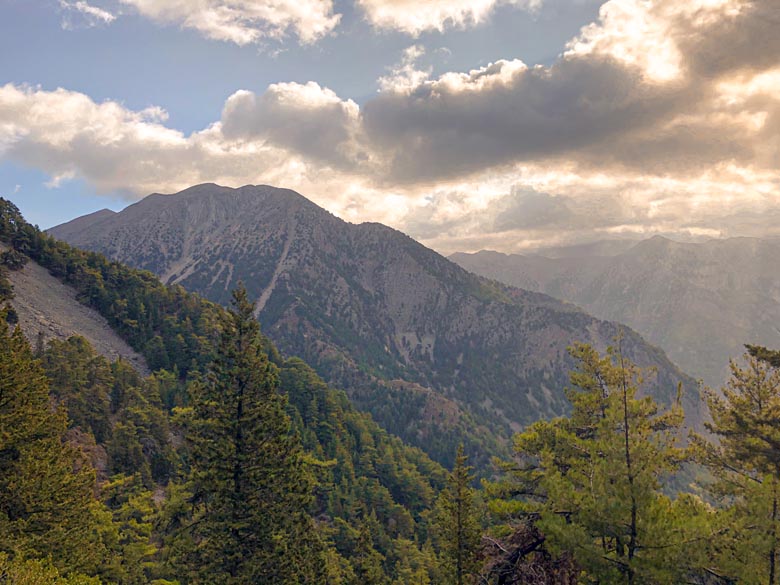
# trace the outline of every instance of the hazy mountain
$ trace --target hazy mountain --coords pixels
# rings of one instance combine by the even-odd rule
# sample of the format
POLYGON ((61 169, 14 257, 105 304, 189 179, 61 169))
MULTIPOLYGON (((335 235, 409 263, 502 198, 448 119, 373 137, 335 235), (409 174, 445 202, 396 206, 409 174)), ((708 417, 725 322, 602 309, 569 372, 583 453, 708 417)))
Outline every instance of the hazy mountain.
POLYGON ((602 240, 581 244, 563 246, 543 247, 534 249, 526 254, 528 255, 539 256, 550 258, 581 258, 595 256, 616 256, 629 250, 641 241, 637 239, 617 239, 613 240, 602 240))
POLYGON ((487 251, 471 254, 456 253, 449 258, 470 271, 511 285, 544 292, 558 298, 576 303, 598 317, 623 322, 637 330, 651 342, 662 347, 677 365, 711 385, 720 386, 728 375, 728 358, 741 356, 745 342, 780 347, 780 241, 776 239, 737 238, 696 243, 679 243, 660 237, 655 237, 636 244, 615 255, 592 253, 571 253, 555 257, 510 255, 487 251))
MULTIPOLYGON (((293 191, 264 186, 248 186, 236 190, 212 185, 199 185, 174 195, 155 194, 111 217, 101 216, 92 223, 81 217, 76 231, 72 223, 49 230, 52 235, 126 263, 155 272, 166 282, 179 284, 218 302, 227 303, 232 288, 242 279, 257 301, 257 312, 264 330, 287 355, 300 355, 330 382, 345 388, 358 405, 371 412, 387 428, 446 461, 456 441, 489 442, 530 421, 562 413, 568 407, 563 392, 571 365, 565 347, 579 340, 604 348, 616 336, 620 326, 593 318, 577 308, 541 294, 515 289, 479 278, 399 232, 374 222, 355 225, 342 221, 293 191)), ((678 381, 686 383, 688 409, 693 420, 700 419, 694 384, 659 351, 628 330, 623 343, 627 355, 642 365, 658 364, 658 374, 651 391, 667 403, 675 395, 678 381)))

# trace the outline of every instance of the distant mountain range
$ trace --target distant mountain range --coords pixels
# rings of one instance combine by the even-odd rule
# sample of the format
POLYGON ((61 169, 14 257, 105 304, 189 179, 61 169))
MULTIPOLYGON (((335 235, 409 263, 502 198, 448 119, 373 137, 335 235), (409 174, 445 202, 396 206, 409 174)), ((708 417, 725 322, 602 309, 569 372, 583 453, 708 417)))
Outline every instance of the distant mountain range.
POLYGON ((720 387, 728 376, 728 359, 741 357, 746 343, 780 347, 780 239, 735 238, 694 243, 679 243, 660 236, 637 242, 622 240, 547 250, 531 255, 509 255, 484 250, 474 254, 456 253, 449 258, 470 271, 510 285, 541 292, 577 304, 597 317, 625 323, 665 351, 676 364, 711 386, 720 387))
MULTIPOLYGON (((344 222, 293 191, 264 186, 247 186, 236 190, 205 183, 173 195, 154 194, 118 213, 98 212, 50 230, 51 234, 76 246, 101 253, 135 267, 150 270, 167 283, 175 283, 219 303, 228 303, 231 289, 241 280, 257 302, 256 310, 263 329, 286 355, 300 355, 329 382, 346 390, 357 405, 371 413, 384 427, 426 450, 441 462, 450 463, 456 441, 465 441, 471 453, 494 453, 511 432, 536 419, 562 414, 568 406, 563 392, 572 364, 565 348, 577 341, 591 343, 602 349, 613 341, 622 326, 594 318, 574 306, 545 295, 502 285, 472 274, 396 230, 377 223, 352 224, 344 222)), ((641 365, 659 367, 647 390, 664 403, 674 399, 679 381, 686 387, 685 399, 690 422, 701 421, 701 404, 694 381, 675 367, 660 350, 646 343, 638 334, 626 328, 622 344, 626 355, 641 365)))

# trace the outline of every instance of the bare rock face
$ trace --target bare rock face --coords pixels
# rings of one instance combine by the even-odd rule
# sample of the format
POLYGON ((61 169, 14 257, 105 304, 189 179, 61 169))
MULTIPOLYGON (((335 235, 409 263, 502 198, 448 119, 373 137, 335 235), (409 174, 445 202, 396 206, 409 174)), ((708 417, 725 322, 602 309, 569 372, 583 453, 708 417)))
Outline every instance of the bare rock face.
MULTIPOLYGON (((142 375, 147 375, 149 370, 143 357, 135 351, 113 331, 102 316, 79 302, 75 291, 55 278, 44 268, 30 259, 21 270, 8 271, 7 275, 14 289, 14 297, 10 303, 18 315, 20 327, 34 347, 41 335, 44 341, 52 339, 64 340, 76 334, 86 338, 97 352, 112 361, 122 359, 128 362, 142 375)), ((0 243, 0 252, 7 248, 0 243)))
POLYGON ((735 238, 697 243, 678 243, 659 236, 627 246, 615 254, 603 254, 604 245, 557 252, 553 255, 509 255, 485 251, 474 254, 454 254, 451 259, 470 271, 508 284, 542 292, 578 304, 599 318, 620 321, 634 328, 648 340, 664 349, 676 364, 714 388, 723 384, 729 374, 728 361, 743 354, 746 343, 780 348, 780 239, 735 238))
MULTIPOLYGON (((264 186, 230 189, 213 185, 200 185, 174 195, 152 195, 116 215, 103 218, 76 231, 64 225, 49 232, 81 248, 97 251, 135 267, 151 270, 167 283, 177 283, 216 302, 228 303, 231 291, 241 279, 257 302, 257 314, 266 334, 286 353, 301 356, 329 382, 346 390, 357 404, 372 413, 387 429, 422 447, 442 461, 456 438, 474 442, 499 441, 531 421, 564 413, 568 406, 563 392, 572 363, 565 348, 575 342, 589 342, 604 350, 622 327, 596 318, 546 295, 507 287, 474 275, 394 229, 376 223, 352 224, 342 221, 293 191, 264 186)), ((647 344, 633 331, 625 329, 623 345, 626 354, 643 366, 659 366, 647 389, 664 402, 674 399, 679 381, 685 385, 689 419, 696 424, 702 417, 696 384, 671 364, 661 351, 647 344)))

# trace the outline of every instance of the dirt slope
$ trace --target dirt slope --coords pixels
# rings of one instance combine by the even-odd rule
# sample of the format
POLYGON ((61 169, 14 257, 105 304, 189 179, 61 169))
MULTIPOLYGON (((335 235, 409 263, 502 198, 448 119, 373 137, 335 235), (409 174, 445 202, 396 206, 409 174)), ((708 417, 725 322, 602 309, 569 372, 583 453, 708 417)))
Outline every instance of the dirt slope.
MULTIPOLYGON (((66 339, 74 335, 80 335, 86 338, 98 352, 113 361, 120 358, 131 363, 136 370, 145 375, 149 373, 144 357, 136 352, 113 331, 103 317, 93 310, 79 303, 74 290, 63 284, 34 262, 29 261, 22 270, 9 272, 8 276, 14 288, 15 298, 10 302, 19 315, 19 322, 23 331, 32 344, 36 343, 39 332, 43 332, 45 339, 66 339)), ((0 250, 7 249, 0 243, 0 250)))

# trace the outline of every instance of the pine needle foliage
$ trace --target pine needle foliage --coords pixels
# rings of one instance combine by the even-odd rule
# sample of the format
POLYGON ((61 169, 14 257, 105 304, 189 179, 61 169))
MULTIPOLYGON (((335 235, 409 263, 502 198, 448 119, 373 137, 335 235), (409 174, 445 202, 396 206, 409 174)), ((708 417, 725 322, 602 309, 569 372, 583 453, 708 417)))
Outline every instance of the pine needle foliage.
POLYGON ((661 486, 679 467, 687 455, 680 445, 683 414, 679 401, 663 412, 651 398, 636 396, 642 382, 642 372, 622 354, 619 343, 604 356, 588 345, 576 345, 570 350, 579 367, 570 375, 573 387, 567 393, 573 409, 569 417, 535 423, 514 438, 517 461, 505 464, 510 480, 490 487, 490 491, 499 497, 491 504, 495 513, 535 520, 554 554, 570 553, 583 572, 583 582, 605 584, 684 583, 692 569, 686 558, 686 548, 704 529, 696 519, 705 513, 699 499, 686 494, 672 499, 662 493, 661 486))
POLYGON ((0 311, 0 553, 7 553, 11 559, 15 557, 32 559, 50 557, 55 560, 57 569, 67 572, 77 570, 92 570, 101 559, 103 550, 96 534, 93 491, 95 483, 95 471, 86 463, 78 450, 64 441, 67 425, 66 413, 50 403, 48 381, 39 360, 35 359, 29 344, 18 327, 12 333, 0 311))
POLYGON ((313 483, 305 462, 299 438, 292 431, 290 420, 285 411, 286 399, 278 390, 278 372, 263 350, 259 327, 253 316, 253 308, 242 286, 234 292, 233 308, 228 312, 215 358, 205 379, 193 385, 191 392, 192 408, 187 435, 191 445, 191 478, 192 502, 197 510, 189 529, 194 547, 189 558, 197 569, 191 577, 194 583, 232 584, 251 583, 284 584, 320 582, 324 553, 308 510, 312 497, 313 483))
POLYGON ((745 356, 744 366, 732 361, 730 381, 720 392, 708 391, 707 395, 712 421, 708 426, 714 438, 695 437, 701 459, 713 475, 714 481, 708 485, 710 494, 719 505, 718 520, 720 531, 718 538, 709 543, 712 572, 725 580, 753 585, 776 585, 780 579, 780 371, 773 360, 777 353, 764 351, 745 356))
POLYGON ((473 582, 479 571, 479 551, 482 531, 477 507, 475 490, 471 487, 474 477, 462 444, 458 448, 453 469, 436 503, 436 522, 434 527, 439 545, 443 575, 448 583, 455 585, 462 585, 473 582))

